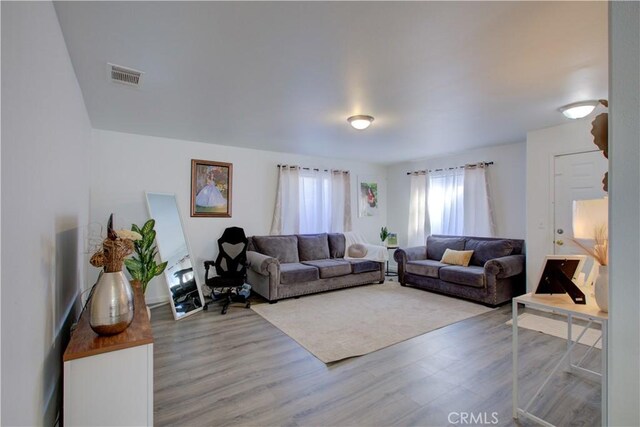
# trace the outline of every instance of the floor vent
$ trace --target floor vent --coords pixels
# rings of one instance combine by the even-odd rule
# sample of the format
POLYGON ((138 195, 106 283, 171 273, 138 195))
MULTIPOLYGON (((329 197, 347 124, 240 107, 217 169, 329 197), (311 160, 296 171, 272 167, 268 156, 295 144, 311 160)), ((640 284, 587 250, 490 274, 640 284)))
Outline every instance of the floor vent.
POLYGON ((107 63, 109 80, 113 82, 127 85, 137 87, 141 87, 142 79, 144 72, 132 69, 109 63, 107 63))

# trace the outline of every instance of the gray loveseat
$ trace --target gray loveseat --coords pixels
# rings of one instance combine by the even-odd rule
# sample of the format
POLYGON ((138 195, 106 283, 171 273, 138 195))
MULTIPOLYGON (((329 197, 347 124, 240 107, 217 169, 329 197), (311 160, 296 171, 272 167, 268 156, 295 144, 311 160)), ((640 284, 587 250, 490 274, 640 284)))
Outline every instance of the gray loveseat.
POLYGON ((345 251, 345 236, 339 233, 308 235, 260 236, 250 236, 247 257, 249 267, 247 271, 247 280, 254 291, 273 303, 281 299, 330 290, 367 284, 384 283, 384 263, 366 260, 344 259, 345 251))
POLYGON ((398 264, 399 280, 403 286, 411 286, 476 301, 491 306, 496 306, 509 301, 514 297, 523 294, 526 286, 525 271, 524 240, 458 236, 449 236, 435 235, 428 237, 426 246, 402 248, 395 251, 394 258, 398 264), (440 263, 446 248, 456 250, 474 250, 469 266, 465 267, 440 263))

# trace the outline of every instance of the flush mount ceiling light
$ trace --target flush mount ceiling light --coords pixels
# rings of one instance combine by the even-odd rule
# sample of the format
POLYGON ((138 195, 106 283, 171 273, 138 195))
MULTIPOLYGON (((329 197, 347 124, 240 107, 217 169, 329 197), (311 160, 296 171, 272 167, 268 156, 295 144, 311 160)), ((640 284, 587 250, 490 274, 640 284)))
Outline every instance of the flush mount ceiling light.
POLYGON ((347 120, 353 128, 359 130, 363 130, 369 127, 374 120, 373 116, 365 115, 356 115, 348 118, 347 120))
POLYGON ((585 117, 591 113, 595 108, 598 105, 599 101, 595 100, 585 101, 573 103, 559 108, 559 111, 566 117, 570 119, 579 119, 585 117))

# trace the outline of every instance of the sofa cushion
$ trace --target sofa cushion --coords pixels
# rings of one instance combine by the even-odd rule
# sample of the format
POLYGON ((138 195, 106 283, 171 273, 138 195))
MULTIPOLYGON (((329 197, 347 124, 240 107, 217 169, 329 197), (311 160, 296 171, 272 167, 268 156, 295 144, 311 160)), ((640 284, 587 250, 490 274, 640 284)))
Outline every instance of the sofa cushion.
POLYGON ((470 265, 475 266, 483 266, 489 260, 506 256, 511 255, 513 251, 513 243, 509 240, 479 240, 470 238, 466 242, 465 249, 474 251, 471 260, 470 265))
POLYGON ((328 259, 330 254, 327 233, 312 235, 297 235, 298 241, 298 252, 300 262, 313 260, 328 259))
POLYGON ((450 249, 447 248, 441 260, 441 262, 446 264, 463 266, 465 267, 469 265, 473 252, 472 250, 459 251, 450 249))
POLYGON ((362 260, 358 259, 358 260, 351 259, 347 261, 349 261, 351 265, 352 271, 355 274, 380 270, 380 263, 375 261, 367 260, 362 260))
POLYGON ((330 254, 330 258, 344 258, 346 249, 346 240, 344 234, 340 233, 329 233, 328 236, 330 254))
POLYGON ((303 264, 315 267, 319 270, 319 274, 322 279, 346 275, 351 274, 351 263, 345 260, 337 259, 324 259, 326 260, 304 261, 303 264))
POLYGON ((448 265, 436 260, 416 260, 414 261, 407 261, 405 269, 407 273, 435 278, 439 278, 439 269, 448 265))
POLYGON ((298 240, 296 236, 254 236, 253 239, 255 245, 259 252, 277 259, 282 263, 299 263, 298 246, 298 240))
POLYGON ((479 288, 485 287, 486 282, 486 278, 483 267, 473 266, 464 267, 460 266, 447 266, 442 268, 441 268, 439 272, 441 280, 461 285, 479 288))
POLYGON ((285 263, 280 265, 280 284, 291 284, 314 281, 319 279, 319 272, 317 268, 299 263, 285 263))
POLYGON ((440 261, 442 258, 446 249, 461 250, 465 249, 465 238, 458 238, 454 237, 450 238, 444 237, 438 237, 428 236, 427 241, 427 259, 440 261))
POLYGON ((366 247, 362 244, 361 244, 355 243, 357 244, 353 244, 348 248, 347 252, 349 257, 354 258, 362 258, 366 255, 368 251, 366 247))

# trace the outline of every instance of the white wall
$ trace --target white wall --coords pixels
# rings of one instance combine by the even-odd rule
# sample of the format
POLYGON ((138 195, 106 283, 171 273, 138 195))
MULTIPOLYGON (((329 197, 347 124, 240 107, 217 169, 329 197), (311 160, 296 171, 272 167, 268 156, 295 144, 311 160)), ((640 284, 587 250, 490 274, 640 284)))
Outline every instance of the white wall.
POLYGON ((495 146, 471 150, 442 157, 425 159, 391 165, 387 170, 387 180, 389 200, 388 219, 389 230, 398 233, 400 246, 406 245, 408 241, 408 223, 410 196, 410 178, 406 173, 410 171, 453 167, 481 161, 493 161, 494 165, 490 166, 488 170, 488 177, 493 205, 496 236, 511 238, 525 238, 525 142, 512 144, 495 146))
MULTIPOLYGON (((225 228, 231 226, 242 226, 248 235, 268 234, 272 220, 277 182, 277 164, 282 163, 313 167, 347 169, 351 171, 352 180, 351 191, 353 214, 353 228, 364 233, 371 242, 377 241, 380 228, 386 224, 386 202, 385 167, 345 160, 303 156, 187 141, 98 130, 94 130, 91 154, 91 219, 104 224, 110 212, 115 213, 116 228, 128 227, 131 222, 142 224, 148 217, 144 195, 144 191, 175 193, 186 228, 186 234, 193 253, 198 280, 204 284, 203 260, 214 259, 217 252, 217 240, 225 228), (190 159, 201 159, 233 163, 233 181, 232 218, 190 218, 190 159), (378 217, 357 218, 357 175, 379 176, 380 213, 378 217)), ((147 301, 154 302, 168 298, 164 278, 156 278, 150 283, 147 293, 147 301)), ((95 277, 97 271, 90 271, 91 277, 95 277)))
POLYGON ((88 221, 89 189, 87 161, 91 131, 90 124, 53 6, 50 2, 2 2, 2 224, 2 269, 1 274, 2 310, 2 425, 53 425, 60 404, 62 355, 69 326, 67 322, 79 289, 85 278, 84 258, 81 254, 83 244, 80 229, 88 221))
POLYGON ((553 253, 554 226, 553 215, 552 195, 553 179, 553 160, 555 155, 597 150, 590 132, 594 113, 583 119, 569 121, 565 124, 528 132, 526 147, 526 205, 527 285, 528 290, 534 289, 544 256, 553 253))
POLYGON ((640 125, 638 121, 640 114, 640 8, 639 2, 610 2, 610 110, 609 131, 610 177, 609 181, 610 195, 610 270, 609 338, 609 426, 625 426, 640 425, 640 193, 640 125))

